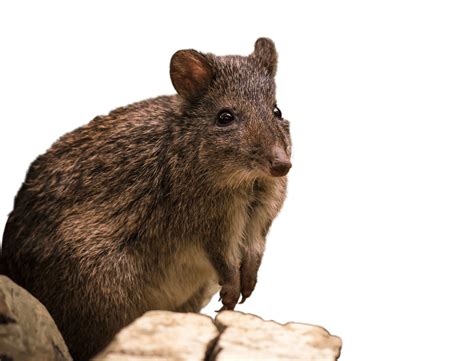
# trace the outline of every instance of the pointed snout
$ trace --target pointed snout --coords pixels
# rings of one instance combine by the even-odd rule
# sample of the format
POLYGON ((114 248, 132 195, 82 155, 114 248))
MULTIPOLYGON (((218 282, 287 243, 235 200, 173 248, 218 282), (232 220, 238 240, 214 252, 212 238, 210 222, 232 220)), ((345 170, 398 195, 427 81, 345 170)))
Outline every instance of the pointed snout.
POLYGON ((286 175, 289 171, 292 166, 292 164, 288 155, 283 148, 279 146, 275 146, 272 150, 272 153, 270 161, 270 174, 274 177, 281 177, 286 175))

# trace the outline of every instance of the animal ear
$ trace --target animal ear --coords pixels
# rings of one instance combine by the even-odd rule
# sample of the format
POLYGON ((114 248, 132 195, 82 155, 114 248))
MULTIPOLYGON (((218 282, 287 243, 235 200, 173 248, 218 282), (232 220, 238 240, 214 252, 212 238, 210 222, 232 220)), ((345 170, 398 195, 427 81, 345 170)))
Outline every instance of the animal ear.
POLYGON ((250 56, 257 59, 263 66, 268 72, 270 76, 274 77, 276 73, 277 67, 277 61, 278 57, 274 42, 268 38, 259 38, 256 42, 254 47, 254 51, 250 56))
POLYGON ((179 50, 172 56, 170 64, 170 74, 173 85, 179 95, 189 100, 194 100, 200 96, 206 91, 214 76, 212 67, 207 57, 203 54, 194 50, 179 50))

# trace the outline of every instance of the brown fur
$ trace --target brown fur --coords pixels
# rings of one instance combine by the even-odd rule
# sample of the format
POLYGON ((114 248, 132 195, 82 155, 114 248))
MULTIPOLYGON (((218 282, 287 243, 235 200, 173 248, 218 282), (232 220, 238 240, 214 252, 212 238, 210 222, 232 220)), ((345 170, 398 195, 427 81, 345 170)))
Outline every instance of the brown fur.
POLYGON ((8 275, 44 303, 57 323, 75 359, 84 361, 105 346, 119 329, 150 309, 198 312, 221 285, 223 309, 233 309, 241 294, 244 300, 254 289, 268 229, 284 202, 291 149, 288 121, 274 116, 276 52, 271 39, 259 39, 252 54, 248 57, 234 56, 219 57, 190 50, 178 51, 171 62, 171 78, 179 95, 154 98, 117 109, 62 137, 45 153, 32 163, 24 183, 18 193, 4 232, 2 259, 8 275), (216 124, 217 115, 223 108, 233 110, 235 122, 225 128, 216 124), (283 153, 285 167, 276 178, 270 171, 276 159, 280 162, 283 153))

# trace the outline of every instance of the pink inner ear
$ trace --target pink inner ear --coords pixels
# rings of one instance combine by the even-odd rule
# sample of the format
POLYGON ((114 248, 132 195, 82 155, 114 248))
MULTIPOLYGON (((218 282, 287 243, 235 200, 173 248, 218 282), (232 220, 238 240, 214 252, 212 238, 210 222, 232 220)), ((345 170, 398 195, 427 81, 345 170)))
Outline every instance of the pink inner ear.
POLYGON ((170 71, 171 79, 176 90, 183 97, 191 99, 196 97, 203 93, 210 83, 213 75, 212 70, 205 57, 193 50, 182 50, 184 51, 179 51, 172 57, 170 71))
POLYGON ((209 69, 206 68, 202 63, 197 60, 193 59, 192 64, 190 64, 190 72, 192 77, 198 85, 201 88, 207 86, 211 76, 209 69))

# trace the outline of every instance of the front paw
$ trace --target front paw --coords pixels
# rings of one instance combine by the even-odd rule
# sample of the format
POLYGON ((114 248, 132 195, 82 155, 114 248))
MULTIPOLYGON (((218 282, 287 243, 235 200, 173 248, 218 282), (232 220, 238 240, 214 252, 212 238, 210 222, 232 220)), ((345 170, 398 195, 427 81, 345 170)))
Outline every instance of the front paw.
POLYGON ((243 261, 241 267, 240 271, 241 281, 241 292, 242 296, 241 305, 249 297, 250 297, 252 293, 255 288, 257 281, 257 271, 258 267, 255 261, 251 262, 248 258, 243 261))
POLYGON ((240 291, 241 293, 240 285, 237 283, 227 283, 222 286, 220 293, 220 300, 222 300, 223 306, 219 311, 228 310, 233 310, 235 307, 240 297, 240 291))

